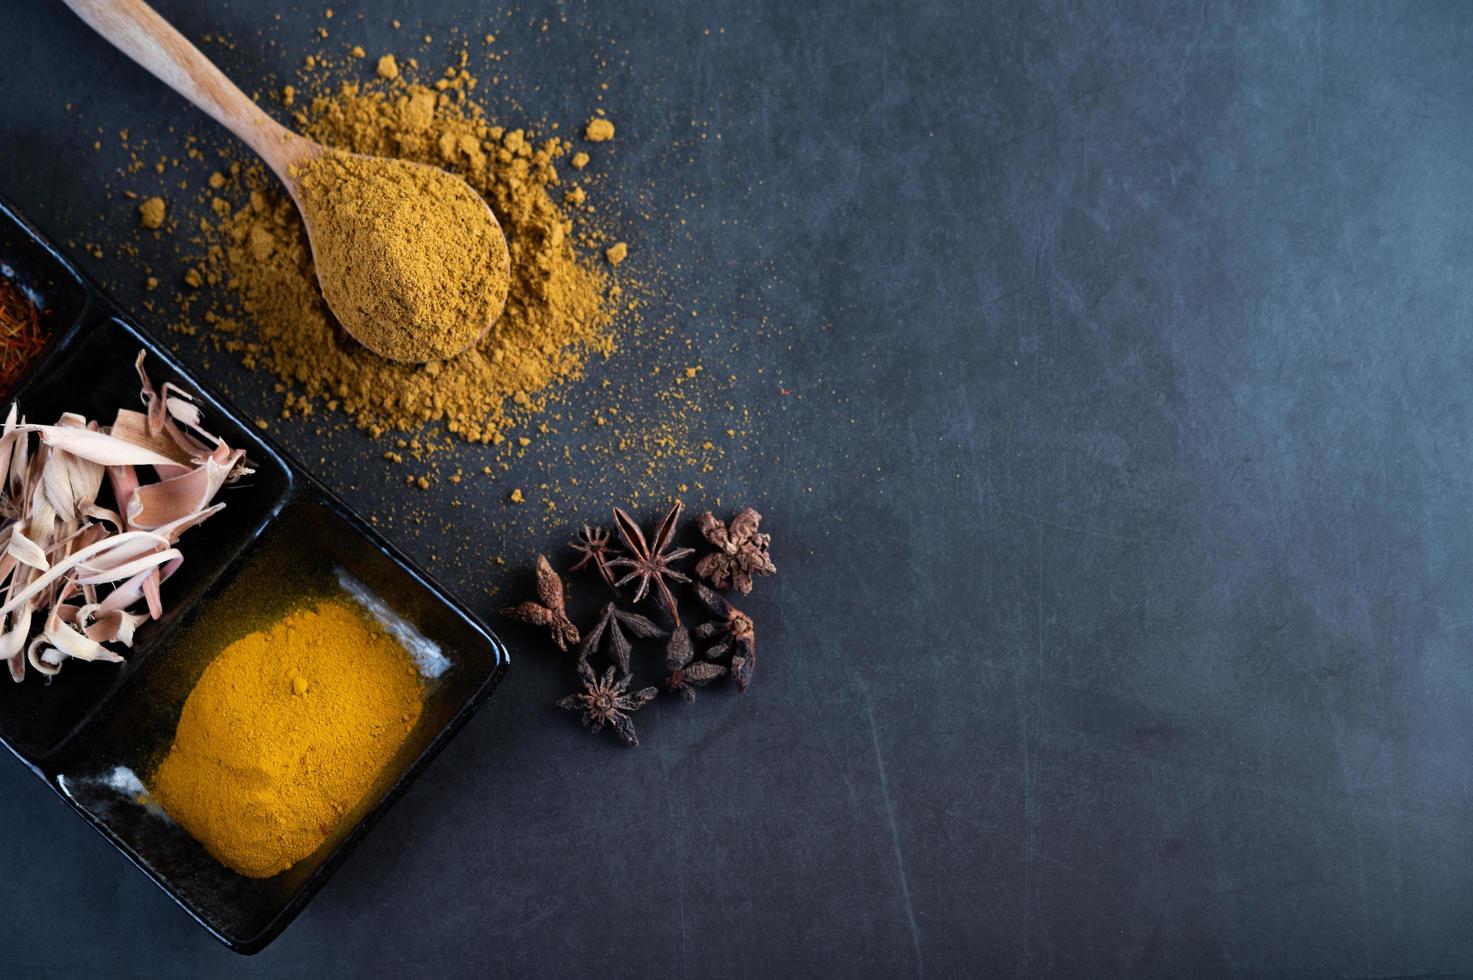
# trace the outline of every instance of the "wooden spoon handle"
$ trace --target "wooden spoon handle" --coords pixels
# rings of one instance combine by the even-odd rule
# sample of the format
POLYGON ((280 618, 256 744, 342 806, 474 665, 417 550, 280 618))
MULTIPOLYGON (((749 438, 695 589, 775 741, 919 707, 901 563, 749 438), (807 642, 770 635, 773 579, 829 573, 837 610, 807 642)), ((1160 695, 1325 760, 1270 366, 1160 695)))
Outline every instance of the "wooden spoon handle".
POLYGON ((142 0, 63 0, 72 10, 113 45, 239 137, 268 164, 291 190, 296 186, 288 172, 290 166, 318 149, 315 144, 285 128, 267 115, 194 46, 142 0))

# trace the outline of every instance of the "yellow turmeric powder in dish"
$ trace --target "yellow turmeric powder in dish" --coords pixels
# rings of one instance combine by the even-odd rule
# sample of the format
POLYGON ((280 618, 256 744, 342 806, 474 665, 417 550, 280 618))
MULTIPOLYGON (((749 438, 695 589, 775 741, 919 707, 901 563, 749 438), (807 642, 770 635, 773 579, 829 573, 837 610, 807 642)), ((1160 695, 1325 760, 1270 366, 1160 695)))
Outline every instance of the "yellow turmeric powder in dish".
POLYGON ((422 709, 422 683, 405 648, 347 601, 332 599, 293 612, 269 628, 245 635, 227 646, 209 665, 187 699, 171 747, 151 782, 154 796, 167 813, 222 863, 247 877, 271 877, 316 851, 363 799, 413 729, 422 709))
POLYGON ((313 229, 312 249, 323 294, 347 331, 368 349, 393 361, 419 362, 454 357, 479 339, 503 310, 511 280, 507 244, 488 206, 463 180, 436 167, 399 160, 331 151, 300 164, 299 176, 303 209, 313 229))

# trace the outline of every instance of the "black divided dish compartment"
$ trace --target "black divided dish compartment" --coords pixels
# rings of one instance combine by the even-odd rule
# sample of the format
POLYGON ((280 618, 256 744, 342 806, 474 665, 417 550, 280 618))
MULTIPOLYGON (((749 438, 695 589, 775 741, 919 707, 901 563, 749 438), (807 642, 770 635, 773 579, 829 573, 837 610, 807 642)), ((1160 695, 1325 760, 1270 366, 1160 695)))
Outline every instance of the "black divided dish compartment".
POLYGON ((145 367, 156 386, 169 380, 198 399, 209 429, 248 454, 256 472, 216 497, 228 506, 180 540, 186 561, 163 587, 164 617, 140 627, 124 664, 68 662, 52 682, 30 670, 20 685, 0 675, 0 742, 219 940, 242 954, 260 950, 289 924, 372 825, 491 693, 507 670, 507 650, 483 624, 179 364, 0 198, 0 274, 21 285, 38 305, 53 339, 14 395, 28 421, 50 423, 67 410, 107 423, 119 407, 140 407, 134 361, 140 349, 148 351, 145 367), (374 789, 318 852, 270 879, 250 879, 225 868, 179 827, 121 787, 115 775, 126 771, 145 778, 168 750, 185 699, 212 657, 234 638, 257 625, 250 618, 276 615, 335 589, 344 573, 372 593, 449 658, 449 669, 425 682, 425 703, 417 725, 374 789))

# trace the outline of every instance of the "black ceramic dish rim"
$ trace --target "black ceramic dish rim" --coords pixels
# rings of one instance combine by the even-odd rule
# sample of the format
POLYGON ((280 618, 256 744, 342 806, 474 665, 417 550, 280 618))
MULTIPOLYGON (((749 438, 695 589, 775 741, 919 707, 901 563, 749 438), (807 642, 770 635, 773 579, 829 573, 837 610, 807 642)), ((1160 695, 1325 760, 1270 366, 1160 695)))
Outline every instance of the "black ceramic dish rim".
MULTIPOLYGON (((510 660, 506 647, 486 624, 392 543, 387 540, 265 433, 256 437, 288 475, 287 487, 252 530, 251 541, 257 540, 293 501, 306 500, 328 508, 486 642, 496 661, 486 677, 382 796, 266 926, 254 935, 240 938, 223 934, 193 908, 179 893, 101 819, 79 804, 44 769, 41 760, 33 760, 2 736, 0 744, 131 862, 210 935, 234 952, 249 955, 264 949, 290 925, 368 833, 486 701, 505 676, 510 660)), ((78 284, 84 299, 68 324, 57 325, 53 338, 20 384, 21 390, 33 378, 43 377, 80 338, 106 322, 113 321, 137 337, 142 347, 209 399, 208 410, 228 416, 237 424, 248 428, 249 422, 223 395, 194 375, 26 218, 0 194, 0 220, 14 224, 78 284)), ((57 755, 74 731, 48 755, 57 755)))

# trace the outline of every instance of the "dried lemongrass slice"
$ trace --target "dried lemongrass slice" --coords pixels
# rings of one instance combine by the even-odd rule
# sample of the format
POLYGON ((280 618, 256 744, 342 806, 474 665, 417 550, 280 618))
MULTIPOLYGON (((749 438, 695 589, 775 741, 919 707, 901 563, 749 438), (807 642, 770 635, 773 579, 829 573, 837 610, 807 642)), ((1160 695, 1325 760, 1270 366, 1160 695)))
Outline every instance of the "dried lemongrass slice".
POLYGON ((59 673, 62 658, 49 644, 47 637, 43 634, 35 637, 29 644, 26 651, 26 659, 32 668, 47 676, 54 676, 59 673))
POLYGON ((6 554, 14 558, 19 562, 44 572, 49 569, 50 565, 43 548, 29 538, 20 529, 12 529, 6 549, 6 554))
POLYGON ((81 585, 117 582, 128 579, 141 572, 149 571, 176 558, 183 557, 178 549, 170 548, 162 551, 144 556, 111 568, 80 570, 74 581, 81 585))
POLYGON ((122 657, 113 651, 109 650, 100 643, 87 637, 64 621, 59 614, 60 607, 56 607, 48 618, 42 635, 56 651, 67 657, 90 661, 102 660, 121 663, 122 657))
POLYGON ((119 642, 131 648, 136 627, 148 618, 121 610, 101 611, 99 604, 90 604, 80 607, 68 607, 75 608, 75 623, 89 639, 102 643, 111 642, 119 642))
POLYGON ((156 465, 169 466, 178 465, 170 458, 145 447, 139 446, 96 430, 63 426, 22 423, 17 428, 21 431, 39 433, 42 444, 106 466, 129 465, 156 465))
POLYGON ((191 462, 191 456, 182 450, 177 443, 162 433, 156 434, 151 431, 146 415, 130 409, 119 409, 109 430, 109 434, 116 438, 167 457, 180 466, 188 466, 191 462))
POLYGON ((94 503, 100 490, 104 472, 104 466, 65 452, 52 452, 47 459, 41 475, 41 484, 54 511, 64 523, 73 524, 79 521, 81 512, 94 503))
POLYGON ((229 476, 240 451, 236 450, 226 463, 218 462, 212 457, 206 459, 202 465, 181 476, 138 487, 128 500, 125 516, 130 527, 145 529, 155 528, 184 519, 206 508, 229 476))
POLYGON ((11 617, 6 617, 7 626, 0 636, 0 657, 9 663, 12 678, 18 682, 23 679, 24 674, 26 642, 29 634, 33 612, 29 606, 24 606, 11 617))

